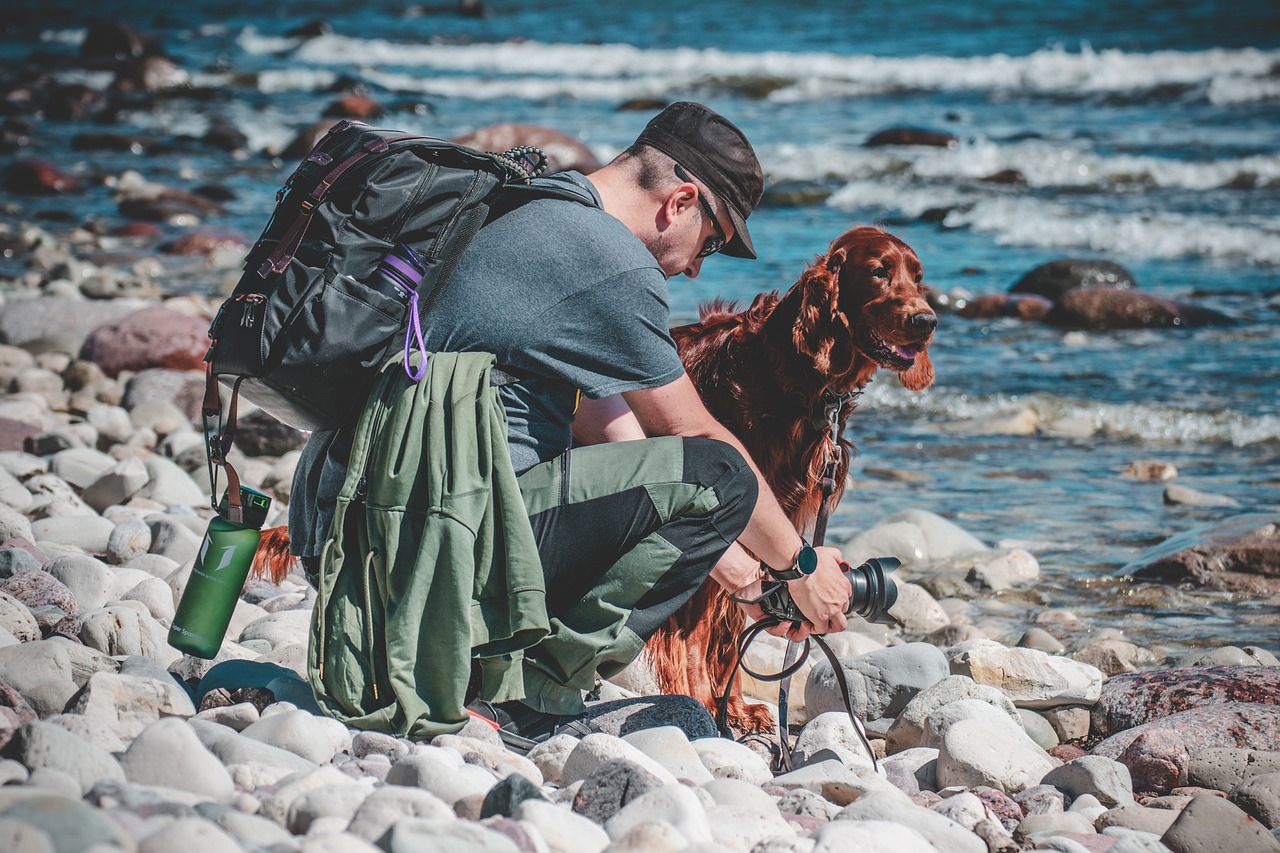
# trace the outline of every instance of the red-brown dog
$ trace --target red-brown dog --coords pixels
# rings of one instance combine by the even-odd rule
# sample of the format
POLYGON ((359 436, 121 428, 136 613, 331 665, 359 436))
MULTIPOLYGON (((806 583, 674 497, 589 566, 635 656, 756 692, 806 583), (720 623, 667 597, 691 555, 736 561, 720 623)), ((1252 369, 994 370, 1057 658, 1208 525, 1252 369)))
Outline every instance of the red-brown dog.
MULTIPOLYGON (((803 532, 812 530, 822 501, 822 474, 833 454, 836 461, 834 504, 843 492, 852 445, 842 436, 853 405, 839 407, 834 436, 827 420, 828 404, 861 390, 881 367, 897 372, 902 385, 913 392, 931 386, 935 375, 927 350, 938 321, 921 287, 922 267, 912 248, 878 228, 857 227, 841 235, 784 296, 770 293, 759 295, 746 311, 734 312, 733 306, 715 302, 703 308, 700 322, 672 330, 683 363, 711 413, 741 439, 796 527, 803 532)), ((649 639, 645 652, 662 691, 691 695, 715 714, 715 702, 733 671, 737 638, 745 626, 745 616, 714 581, 709 581, 649 639)), ((761 732, 773 726, 771 716, 763 705, 747 706, 736 688, 730 698, 728 720, 738 731, 761 732)))

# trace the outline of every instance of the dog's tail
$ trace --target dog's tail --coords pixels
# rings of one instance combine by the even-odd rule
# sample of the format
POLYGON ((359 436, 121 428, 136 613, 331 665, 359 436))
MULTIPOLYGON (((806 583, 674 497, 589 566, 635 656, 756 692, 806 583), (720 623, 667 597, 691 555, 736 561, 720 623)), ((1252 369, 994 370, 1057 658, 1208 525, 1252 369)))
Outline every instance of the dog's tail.
POLYGON ((289 573, 293 566, 295 558, 290 553, 290 543, 287 525, 263 530, 259 544, 252 563, 251 572, 254 577, 264 577, 276 584, 280 583, 289 573))

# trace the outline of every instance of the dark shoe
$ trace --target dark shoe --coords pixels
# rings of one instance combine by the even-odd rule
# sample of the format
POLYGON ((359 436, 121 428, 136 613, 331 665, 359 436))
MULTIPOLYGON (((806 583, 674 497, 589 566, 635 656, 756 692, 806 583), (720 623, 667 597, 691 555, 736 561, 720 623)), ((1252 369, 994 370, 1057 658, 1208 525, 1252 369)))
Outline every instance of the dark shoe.
POLYGON ((518 701, 494 704, 481 699, 475 699, 466 705, 469 713, 494 725, 505 745, 515 753, 526 755, 532 748, 558 734, 569 734, 578 738, 584 737, 592 731, 586 721, 586 714, 572 715, 557 715, 537 711, 518 701))

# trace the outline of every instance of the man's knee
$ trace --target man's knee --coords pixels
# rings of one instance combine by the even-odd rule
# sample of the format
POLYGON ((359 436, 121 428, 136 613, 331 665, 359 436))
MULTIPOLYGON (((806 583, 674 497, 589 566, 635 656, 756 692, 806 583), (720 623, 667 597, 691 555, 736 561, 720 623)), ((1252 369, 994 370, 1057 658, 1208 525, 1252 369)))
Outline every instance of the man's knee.
POLYGON ((746 504, 749 512, 754 506, 758 496, 758 481, 753 471, 741 453, 733 446, 719 439, 699 438, 684 438, 684 481, 715 489, 722 504, 746 504))

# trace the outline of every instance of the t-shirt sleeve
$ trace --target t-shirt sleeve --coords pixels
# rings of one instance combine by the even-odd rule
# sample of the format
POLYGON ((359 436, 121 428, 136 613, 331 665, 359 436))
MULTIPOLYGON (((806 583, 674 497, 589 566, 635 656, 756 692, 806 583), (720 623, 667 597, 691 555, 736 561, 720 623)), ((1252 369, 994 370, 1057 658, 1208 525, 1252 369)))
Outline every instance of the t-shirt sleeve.
POLYGON ((655 268, 640 268, 624 272, 574 293, 531 320, 541 334, 543 346, 537 358, 545 368, 565 378, 593 399, 633 390, 657 387, 673 382, 684 372, 669 330, 669 312, 665 280, 655 268))

